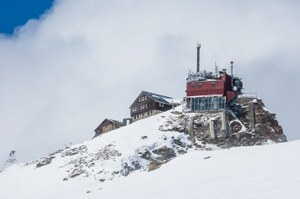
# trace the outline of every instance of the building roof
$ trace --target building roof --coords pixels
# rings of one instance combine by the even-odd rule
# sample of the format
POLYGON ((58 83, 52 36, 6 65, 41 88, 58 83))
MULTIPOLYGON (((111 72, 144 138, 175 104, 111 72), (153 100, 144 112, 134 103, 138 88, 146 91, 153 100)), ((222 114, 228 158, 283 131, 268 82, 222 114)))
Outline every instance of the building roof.
POLYGON ((113 123, 119 124, 121 127, 123 124, 123 123, 119 121, 111 119, 105 118, 100 124, 94 131, 97 131, 105 121, 109 121, 113 123))
POLYGON ((168 104, 171 102, 169 101, 173 99, 173 98, 166 96, 150 92, 144 91, 141 92, 144 93, 155 101, 168 104))
POLYGON ((158 102, 166 104, 172 104, 173 98, 159 94, 151 92, 143 91, 142 91, 134 101, 131 105, 130 108, 134 105, 136 100, 143 94, 144 94, 148 97, 156 102, 158 102))

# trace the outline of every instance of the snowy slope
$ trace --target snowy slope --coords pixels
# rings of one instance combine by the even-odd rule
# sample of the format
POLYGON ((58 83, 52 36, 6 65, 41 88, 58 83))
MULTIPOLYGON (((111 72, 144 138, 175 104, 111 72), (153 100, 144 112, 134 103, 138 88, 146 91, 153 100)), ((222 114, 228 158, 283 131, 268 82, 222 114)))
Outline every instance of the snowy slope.
MULTIPOLYGON (((170 111, 134 123, 129 126, 118 129, 89 141, 59 151, 39 160, 24 164, 15 165, 0 173, 0 199, 22 199, 83 198, 181 198, 185 197, 192 198, 300 198, 300 193, 300 166, 300 156, 296 154, 300 149, 300 141, 251 147, 244 147, 207 151, 212 146, 207 146, 201 150, 192 147, 184 134, 171 131, 159 131, 160 127, 173 115, 170 111), (149 160, 140 158, 142 153, 163 147, 174 149, 177 157, 153 171, 148 172, 149 160), (133 169, 132 162, 137 162, 140 167, 125 177, 126 165, 133 169), (174 144, 174 140, 181 140, 181 147, 174 144), (177 151, 184 151, 182 154, 177 151)), ((159 157, 152 154, 154 159, 159 157)))
POLYGON ((208 151, 201 151, 193 152, 177 158, 173 160, 159 169, 149 173, 144 173, 134 174, 126 178, 119 179, 111 186, 104 187, 102 191, 93 191, 94 195, 101 196, 105 198, 142 198, 169 198, 233 198, 296 198, 300 198, 300 158, 297 154, 300 150, 300 141, 294 142, 264 146, 247 147, 235 148, 226 150, 208 151))

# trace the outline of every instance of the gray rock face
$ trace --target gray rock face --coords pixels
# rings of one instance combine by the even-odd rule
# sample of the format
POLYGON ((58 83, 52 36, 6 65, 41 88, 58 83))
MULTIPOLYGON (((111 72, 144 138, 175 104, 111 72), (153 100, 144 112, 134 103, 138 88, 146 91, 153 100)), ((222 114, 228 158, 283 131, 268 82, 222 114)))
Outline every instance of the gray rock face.
POLYGON ((196 147, 201 147, 207 143, 219 145, 219 147, 226 148, 234 146, 243 146, 260 145, 270 140, 277 143, 283 142, 287 141, 286 137, 283 132, 283 130, 276 119, 276 114, 269 112, 265 107, 261 99, 253 98, 242 98, 237 99, 237 103, 241 108, 241 113, 237 116, 227 110, 224 118, 222 111, 209 111, 191 114, 177 114, 167 120, 166 124, 160 127, 160 130, 167 131, 175 131, 180 128, 179 132, 184 132, 190 135, 190 139, 196 147), (225 124, 221 120, 225 120, 225 124), (199 145, 199 141, 203 145, 199 145))
POLYGON ((246 128, 251 130, 251 138, 256 138, 262 140, 266 139, 271 140, 278 143, 287 141, 286 136, 284 135, 282 127, 279 124, 276 118, 276 114, 270 112, 266 109, 262 99, 244 98, 242 98, 238 100, 238 102, 245 109, 244 114, 239 117, 240 121, 245 125, 246 128), (250 121, 253 120, 254 118, 254 121, 250 121))
POLYGON ((176 157, 176 154, 172 148, 168 148, 167 146, 163 146, 163 147, 156 149, 152 151, 154 154, 159 155, 155 158, 160 161, 168 160, 172 158, 176 157))
POLYGON ((47 165, 51 163, 53 158, 55 157, 52 156, 48 156, 50 157, 46 157, 40 160, 36 165, 37 168, 47 165))

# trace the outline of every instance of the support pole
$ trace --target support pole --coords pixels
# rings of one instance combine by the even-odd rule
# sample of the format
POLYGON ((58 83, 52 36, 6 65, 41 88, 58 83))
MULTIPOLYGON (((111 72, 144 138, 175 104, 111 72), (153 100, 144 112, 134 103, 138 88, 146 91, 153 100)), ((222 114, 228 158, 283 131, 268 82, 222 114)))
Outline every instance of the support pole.
POLYGON ((214 120, 210 120, 209 125, 210 123, 209 127, 210 125, 210 137, 211 139, 215 139, 216 138, 215 133, 214 120))
POLYGON ((250 106, 250 118, 251 122, 250 120, 250 126, 251 130, 255 130, 255 125, 256 121, 255 114, 255 107, 253 103, 251 103, 250 106))
POLYGON ((228 125, 227 120, 226 113, 227 112, 223 111, 221 113, 221 130, 226 138, 227 136, 228 138, 228 125))

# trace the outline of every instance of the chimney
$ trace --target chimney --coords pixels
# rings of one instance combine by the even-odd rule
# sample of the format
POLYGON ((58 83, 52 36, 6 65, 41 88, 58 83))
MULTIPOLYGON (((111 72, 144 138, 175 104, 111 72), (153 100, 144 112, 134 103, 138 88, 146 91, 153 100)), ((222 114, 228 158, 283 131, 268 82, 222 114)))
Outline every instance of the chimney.
POLYGON ((124 118, 123 121, 123 126, 126 126, 132 123, 132 119, 130 118, 124 118))

